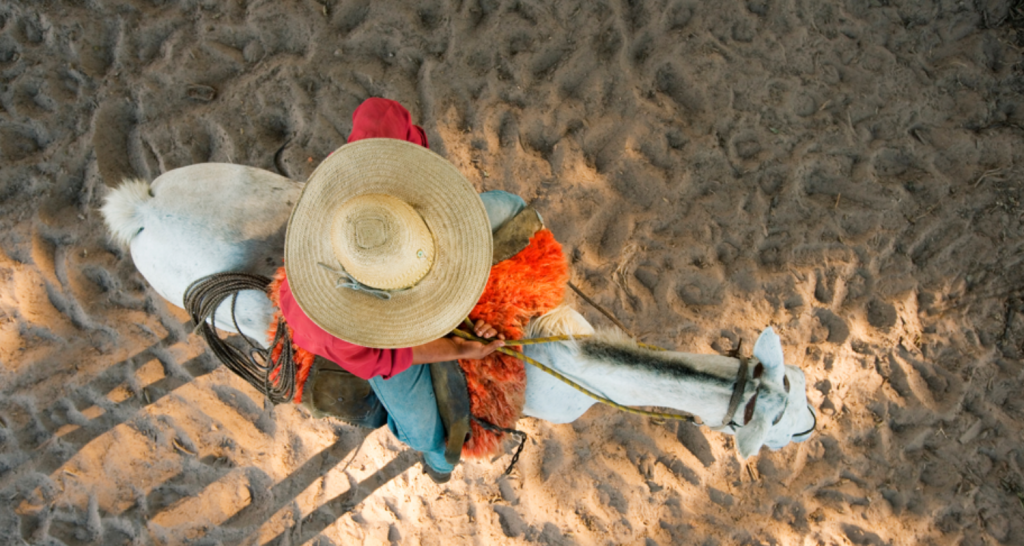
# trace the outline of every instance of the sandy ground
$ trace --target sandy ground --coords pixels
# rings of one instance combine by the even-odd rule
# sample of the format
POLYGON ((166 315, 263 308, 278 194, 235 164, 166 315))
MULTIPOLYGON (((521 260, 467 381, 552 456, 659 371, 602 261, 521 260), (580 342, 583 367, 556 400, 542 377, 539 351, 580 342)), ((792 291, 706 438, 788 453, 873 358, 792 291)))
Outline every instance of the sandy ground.
MULTIPOLYGON (((1024 544, 1024 253, 1021 2, 986 0, 676 0, 594 1, 147 0, 66 2, 9 0, 0 5, 0 538, 2 544, 808 544, 1024 544), (729 437, 687 425, 660 423, 597 406, 571 426, 521 419, 531 439, 512 477, 499 478, 508 458, 462 464, 449 484, 437 487, 415 467, 415 457, 383 430, 369 432, 310 417, 294 406, 271 407, 207 354, 180 311, 150 290, 126 254, 108 241, 97 208, 109 186, 126 176, 150 178, 175 167, 210 161, 256 165, 301 180, 347 136, 354 107, 370 95, 399 99, 425 128, 434 149, 449 158, 478 188, 514 191, 539 208, 571 257, 574 280, 648 341, 693 352, 725 352, 773 324, 783 339, 788 362, 803 368, 821 427, 813 440, 740 462, 729 437)), ((593 323, 609 323, 580 304, 593 323)))

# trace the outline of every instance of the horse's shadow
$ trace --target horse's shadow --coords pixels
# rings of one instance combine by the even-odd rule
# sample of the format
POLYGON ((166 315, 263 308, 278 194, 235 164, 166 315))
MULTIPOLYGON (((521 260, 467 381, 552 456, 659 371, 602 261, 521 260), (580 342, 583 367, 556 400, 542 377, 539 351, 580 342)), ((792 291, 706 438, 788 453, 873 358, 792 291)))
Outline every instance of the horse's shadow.
POLYGON ((345 514, 349 512, 394 478, 412 467, 418 459, 413 451, 405 450, 376 472, 357 483, 353 483, 346 491, 315 507, 306 516, 298 517, 302 509, 294 501, 315 482, 351 457, 373 431, 369 429, 353 427, 351 433, 339 438, 290 473, 288 477, 276 483, 261 468, 224 466, 213 455, 197 460, 203 472, 196 473, 196 465, 189 465, 180 473, 152 489, 143 502, 133 508, 145 507, 145 512, 136 516, 149 521, 155 519, 166 509, 202 490, 233 472, 244 473, 251 500, 236 513, 206 534, 204 538, 218 543, 246 545, 260 543, 256 537, 261 527, 283 510, 291 508, 297 520, 292 526, 264 544, 301 544, 313 539, 345 514))
MULTIPOLYGON (((89 444, 121 424, 132 422, 144 408, 157 402, 177 389, 211 372, 219 365, 207 351, 182 363, 167 362, 163 350, 181 341, 180 335, 172 333, 107 368, 92 380, 46 406, 30 411, 27 421, 13 432, 21 448, 35 454, 0 474, 0 483, 5 489, 17 484, 19 477, 34 474, 52 475, 89 444), (106 404, 102 413, 64 434, 59 434, 60 429, 68 424, 67 413, 97 404, 97 395, 110 392, 123 383, 126 375, 134 373, 155 359, 164 367, 164 377, 146 386, 144 391, 119 402, 106 404)), ((346 434, 298 467, 287 478, 276 483, 258 467, 241 468, 253 485, 266 484, 268 488, 253 493, 252 501, 208 534, 208 538, 222 541, 226 544, 248 544, 264 523, 290 504, 313 483, 350 456, 372 430, 354 427, 358 435, 346 434)), ((269 542, 273 544, 293 543, 297 537, 303 543, 312 539, 387 483, 413 466, 417 460, 414 451, 404 451, 378 471, 317 507, 269 542)), ((202 490, 238 468, 208 455, 149 491, 144 501, 123 516, 144 507, 135 516, 147 521, 196 490, 202 490), (197 475, 186 475, 198 466, 204 470, 197 475)), ((32 516, 23 525, 23 532, 34 528, 32 516)))
MULTIPOLYGON (((283 480, 275 484, 265 496, 257 501, 252 502, 219 526, 207 536, 228 544, 256 544, 254 536, 263 524, 294 501, 299 494, 351 453, 351 448, 339 454, 332 452, 337 442, 312 458, 283 480)), ((351 511, 386 484, 412 467, 419 460, 414 451, 404 450, 376 472, 357 483, 353 484, 345 491, 317 506, 287 529, 262 545, 304 544, 316 537, 345 514, 351 511)), ((371 431, 364 429, 357 429, 367 434, 371 431)))
MULTIPOLYGON (((191 496, 233 472, 240 472, 245 475, 250 494, 249 503, 205 535, 205 539, 225 544, 256 544, 256 536, 263 525, 284 509, 301 510, 295 503, 296 498, 311 485, 350 457, 372 430, 354 427, 354 434, 348 434, 322 450, 293 471, 288 477, 276 483, 259 467, 235 467, 221 466, 211 455, 198 461, 204 470, 198 477, 193 465, 154 488, 135 509, 145 505, 146 513, 134 516, 148 521, 157 518, 162 511, 191 496)), ((316 536, 391 480, 413 466, 417 460, 414 452, 405 450, 382 468, 358 483, 354 483, 344 492, 316 507, 306 515, 297 519, 294 525, 265 544, 305 543, 316 536)))
POLYGON ((35 409, 17 408, 28 413, 26 423, 12 433, 21 449, 34 452, 32 456, 14 468, 5 469, 3 473, 3 486, 9 485, 10 478, 20 475, 28 468, 35 472, 49 475, 57 470, 91 442, 117 426, 135 417, 140 410, 164 397, 169 393, 216 368, 216 362, 206 352, 182 363, 170 363, 162 359, 162 350, 180 341, 178 333, 171 333, 144 349, 108 367, 87 384, 79 387, 44 408, 35 409), (131 396, 120 402, 107 404, 101 414, 84 422, 79 422, 76 429, 59 436, 60 429, 76 420, 67 418, 68 414, 97 404, 97 394, 108 393, 124 382, 126 372, 133 373, 154 359, 158 360, 164 368, 164 377, 146 386, 143 395, 131 396))
MULTIPOLYGON (((39 498, 27 484, 39 482, 40 476, 51 476, 92 442, 121 424, 134 420, 144 408, 158 401, 168 394, 215 369, 216 361, 206 352, 184 362, 174 362, 164 350, 181 341, 180 331, 171 330, 166 336, 126 358, 108 366, 88 383, 71 389, 64 395, 39 408, 12 397, 5 401, 5 412, 17 426, 4 431, 4 443, 12 456, 0 471, 0 489, 8 493, 8 500, 14 504, 19 497, 36 504, 53 500, 48 498, 54 491, 39 498), (164 376, 134 395, 115 403, 105 397, 117 387, 124 384, 126 376, 155 360, 163 367, 164 376), (98 407, 103 410, 92 419, 85 419, 80 408, 98 407), (66 433, 61 432, 69 425, 77 425, 66 433)), ((20 515, 23 538, 33 535, 41 524, 46 527, 52 510, 46 508, 38 514, 30 512, 20 515)), ((59 534, 55 527, 52 531, 59 534)))

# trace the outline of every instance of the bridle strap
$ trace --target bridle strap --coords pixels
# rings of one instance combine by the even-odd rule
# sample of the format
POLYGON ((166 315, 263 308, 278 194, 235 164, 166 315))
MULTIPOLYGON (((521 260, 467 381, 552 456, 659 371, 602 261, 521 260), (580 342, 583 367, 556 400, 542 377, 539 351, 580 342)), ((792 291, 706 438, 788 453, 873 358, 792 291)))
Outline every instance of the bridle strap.
POLYGON ((732 421, 732 417, 738 408, 744 393, 746 384, 748 383, 749 359, 740 358, 740 365, 737 376, 727 410, 722 422, 723 427, 729 425, 732 421))

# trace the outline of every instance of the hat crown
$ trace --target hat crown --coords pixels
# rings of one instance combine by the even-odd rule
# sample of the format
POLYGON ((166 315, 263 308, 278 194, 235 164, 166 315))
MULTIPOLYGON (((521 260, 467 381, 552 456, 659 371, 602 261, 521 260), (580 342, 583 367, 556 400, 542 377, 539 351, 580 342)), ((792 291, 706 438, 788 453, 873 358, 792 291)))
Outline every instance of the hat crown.
POLYGON ((429 227, 412 206, 398 198, 384 194, 365 194, 351 199, 340 206, 335 213, 331 227, 331 242, 335 257, 348 274, 359 283, 381 290, 401 290, 413 286, 428 273, 433 263, 435 245, 429 227))
POLYGON ((364 218, 353 222, 355 230, 355 242, 360 248, 367 249, 372 249, 380 246, 386 243, 388 239, 387 235, 387 227, 381 219, 375 218, 364 218))

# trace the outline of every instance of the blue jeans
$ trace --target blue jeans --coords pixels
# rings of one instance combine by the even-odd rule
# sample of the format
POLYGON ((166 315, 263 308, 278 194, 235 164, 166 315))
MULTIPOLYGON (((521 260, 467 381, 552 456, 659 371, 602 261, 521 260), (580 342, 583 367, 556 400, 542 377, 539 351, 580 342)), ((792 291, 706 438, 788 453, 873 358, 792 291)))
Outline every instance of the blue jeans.
MULTIPOLYGON (((386 380, 378 376, 369 380, 371 386, 388 413, 387 426, 398 439, 412 448, 423 453, 425 462, 439 473, 451 472, 454 467, 445 460, 445 432, 438 410, 429 368, 421 365, 415 365, 406 370, 386 380)), ((525 202, 518 196, 502 191, 491 191, 480 194, 485 207, 493 232, 525 208, 525 202)))
POLYGON ((379 376, 374 377, 369 380, 371 386, 388 413, 387 424, 394 436, 412 448, 423 453, 425 462, 438 472, 442 473, 451 472, 454 467, 445 460, 445 432, 438 410, 429 367, 424 365, 415 365, 406 370, 386 380, 379 376))
POLYGON ((503 225, 524 209, 526 206, 525 202, 521 197, 504 191, 497 190, 481 193, 480 197, 483 202, 489 220, 492 233, 496 231, 503 225))

